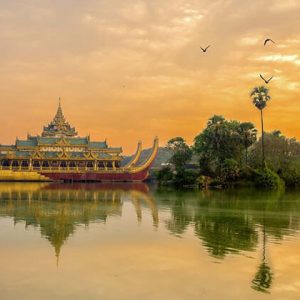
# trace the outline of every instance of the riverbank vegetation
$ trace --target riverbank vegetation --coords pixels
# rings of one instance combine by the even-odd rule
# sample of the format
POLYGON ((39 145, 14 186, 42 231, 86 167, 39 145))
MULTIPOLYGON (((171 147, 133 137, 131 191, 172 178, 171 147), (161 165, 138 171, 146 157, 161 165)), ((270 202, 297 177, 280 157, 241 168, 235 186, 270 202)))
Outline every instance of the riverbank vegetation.
POLYGON ((206 187, 210 186, 219 187, 246 186, 250 185, 263 188, 276 189, 285 185, 293 187, 300 186, 300 143, 293 138, 287 138, 278 130, 271 132, 264 132, 264 143, 262 143, 262 136, 257 137, 257 130, 251 122, 241 122, 234 120, 227 120, 222 116, 215 115, 208 120, 207 125, 202 132, 195 137, 193 145, 188 146, 183 137, 177 137, 170 140, 166 147, 171 151, 172 156, 167 165, 157 172, 157 179, 161 185, 173 185, 177 187, 206 187))
POLYGON ((263 112, 271 98, 269 94, 269 89, 264 86, 259 86, 252 89, 250 97, 254 106, 260 111, 261 129, 261 134, 259 138, 255 126, 250 122, 240 122, 236 120, 226 120, 223 116, 215 115, 208 120, 206 128, 194 138, 193 146, 188 146, 183 137, 177 137, 170 140, 167 145, 172 154, 169 165, 158 171, 157 178, 161 185, 173 185, 177 187, 197 186, 205 189, 209 186, 226 187, 241 185, 251 185, 262 188, 277 189, 285 185, 295 187, 300 185, 300 144, 293 138, 287 138, 278 130, 268 133, 264 131, 264 123, 263 112), (189 167, 189 162, 194 161, 193 168, 189 167))

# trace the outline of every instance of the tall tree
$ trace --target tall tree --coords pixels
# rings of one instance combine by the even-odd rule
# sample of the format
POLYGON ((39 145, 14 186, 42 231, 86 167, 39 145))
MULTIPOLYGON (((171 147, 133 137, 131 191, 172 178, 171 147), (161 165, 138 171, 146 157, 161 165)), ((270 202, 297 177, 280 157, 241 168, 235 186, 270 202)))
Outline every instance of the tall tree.
POLYGON ((247 166, 248 164, 248 148, 256 142, 257 138, 257 131, 253 124, 249 122, 244 122, 240 124, 239 129, 238 129, 242 139, 245 149, 245 160, 247 166))
POLYGON ((264 167, 265 163, 264 141, 264 128, 263 113, 263 109, 267 106, 267 102, 272 99, 271 98, 269 94, 269 89, 264 86, 259 86, 261 87, 254 87, 250 94, 250 96, 256 108, 260 110, 261 123, 262 139, 261 137, 262 145, 262 167, 264 167))
POLYGON ((169 140, 167 144, 167 148, 172 151, 172 156, 170 160, 171 163, 174 164, 176 171, 183 170, 186 163, 191 160, 192 156, 192 151, 185 141, 182 137, 176 137, 170 140, 169 140))
POLYGON ((207 127, 198 135, 194 138, 194 151, 199 155, 199 162, 202 174, 213 177, 217 176, 221 176, 221 170, 224 163, 227 159, 233 159, 238 162, 240 162, 243 155, 244 147, 239 129, 240 125, 239 121, 228 121, 222 116, 214 116, 208 120, 207 127))

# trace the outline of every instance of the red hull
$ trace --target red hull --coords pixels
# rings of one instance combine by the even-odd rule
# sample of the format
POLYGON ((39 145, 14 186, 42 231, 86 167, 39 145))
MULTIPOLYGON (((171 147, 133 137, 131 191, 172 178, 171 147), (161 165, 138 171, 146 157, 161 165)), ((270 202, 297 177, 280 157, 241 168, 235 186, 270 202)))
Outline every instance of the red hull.
POLYGON ((132 190, 140 192, 146 194, 150 191, 148 185, 142 182, 125 182, 127 183, 121 182, 109 182, 101 183, 97 182, 91 183, 86 183, 79 182, 75 183, 69 184, 56 183, 52 183, 41 188, 44 190, 83 190, 81 189, 88 190, 93 190, 97 191, 102 190, 106 191, 109 190, 113 190, 132 191, 132 190))
POLYGON ((75 173, 69 172, 64 173, 62 172, 40 172, 40 174, 45 176, 53 180, 58 181, 64 181, 81 182, 88 181, 101 182, 105 181, 114 182, 124 182, 129 181, 127 182, 138 181, 144 181, 148 176, 148 168, 136 173, 125 172, 123 173, 105 173, 89 172, 79 173, 73 172, 75 173))

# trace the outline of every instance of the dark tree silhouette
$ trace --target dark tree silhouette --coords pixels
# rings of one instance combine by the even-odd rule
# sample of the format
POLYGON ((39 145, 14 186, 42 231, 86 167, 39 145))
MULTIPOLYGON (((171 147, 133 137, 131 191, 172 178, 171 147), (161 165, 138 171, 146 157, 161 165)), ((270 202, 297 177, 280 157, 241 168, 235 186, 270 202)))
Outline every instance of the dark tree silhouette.
POLYGON ((251 91, 250 96, 252 99, 254 106, 260 110, 261 118, 262 143, 262 167, 264 167, 265 163, 264 141, 264 130, 263 113, 263 109, 267 106, 267 102, 272 99, 271 98, 269 94, 269 89, 264 86, 259 86, 261 87, 256 87, 251 91))
POLYGON ((249 122, 244 122, 240 124, 239 131, 242 138, 245 149, 245 160, 247 166, 248 164, 248 148, 256 142, 257 138, 257 131, 253 124, 249 122))

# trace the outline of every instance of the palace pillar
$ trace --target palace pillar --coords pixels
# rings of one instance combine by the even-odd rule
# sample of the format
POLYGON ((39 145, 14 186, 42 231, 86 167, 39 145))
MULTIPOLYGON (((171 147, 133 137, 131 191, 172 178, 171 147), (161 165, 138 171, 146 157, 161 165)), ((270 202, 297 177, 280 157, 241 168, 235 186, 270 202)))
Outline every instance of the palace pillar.
POLYGON ((97 171, 98 169, 98 163, 96 159, 94 162, 94 171, 97 171))

